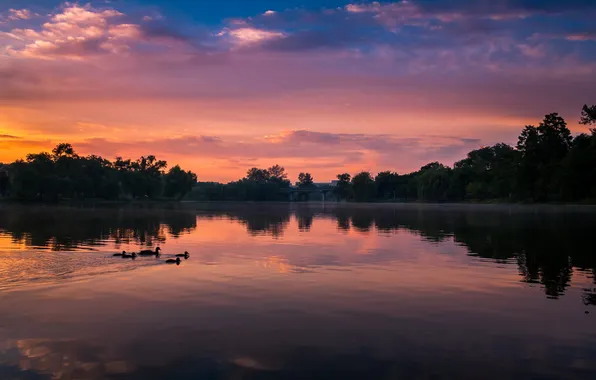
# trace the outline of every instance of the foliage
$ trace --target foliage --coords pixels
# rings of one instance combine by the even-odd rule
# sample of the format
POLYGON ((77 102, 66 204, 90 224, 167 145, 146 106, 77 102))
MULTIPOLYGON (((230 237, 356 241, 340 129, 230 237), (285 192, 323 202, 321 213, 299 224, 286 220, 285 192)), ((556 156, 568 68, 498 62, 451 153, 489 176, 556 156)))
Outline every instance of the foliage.
POLYGON ((29 200, 54 201, 62 199, 143 199, 147 198, 156 199, 164 195, 164 183, 166 187, 166 196, 180 198, 190 191, 196 180, 196 175, 191 172, 186 172, 175 166, 167 176, 163 173, 168 164, 152 155, 141 157, 135 161, 118 158, 113 162, 98 156, 92 155, 85 157, 78 155, 70 144, 60 143, 50 153, 27 154, 26 160, 19 160, 9 165, 10 195, 16 199, 29 200))
POLYGON ((298 177, 298 186, 301 188, 305 188, 312 187, 314 183, 313 176, 309 173, 300 173, 298 177))
MULTIPOLYGON (((582 109, 581 117, 580 122, 581 124, 588 125, 596 124, 596 105, 588 106, 589 105, 584 105, 582 109)), ((594 134, 594 128, 592 131, 593 131, 594 134)))
POLYGON ((190 171, 187 172, 181 169, 180 166, 176 165, 164 176, 165 184, 165 197, 173 197, 179 199, 181 199, 188 193, 193 189, 193 187, 197 182, 197 175, 190 171))
POLYGON ((421 168, 417 177, 416 180, 418 187, 418 197, 420 200, 431 201, 444 201, 448 199, 448 192, 450 185, 451 169, 435 161, 434 163, 428 164, 421 168))
POLYGON ((343 173, 338 175, 337 176, 338 181, 334 190, 334 194, 338 200, 347 200, 351 198, 353 194, 351 179, 351 175, 347 173, 343 173))
MULTIPOLYGON (((516 147, 502 143, 473 150, 451 168, 434 161, 411 173, 401 174, 391 171, 380 172, 374 177, 368 172, 361 172, 352 177, 349 173, 338 174, 332 192, 337 201, 427 201, 436 202, 501 200, 519 202, 583 202, 596 200, 596 128, 573 137, 564 119, 555 113, 551 113, 537 126, 528 125, 521 131, 516 147)), ((267 169, 250 168, 243 179, 225 184, 209 182, 197 183, 197 175, 175 166, 166 174, 167 163, 151 155, 134 160, 118 157, 112 162, 97 156, 80 157, 70 144, 61 143, 50 153, 28 154, 25 160, 19 160, 9 165, 0 165, 0 196, 9 196, 19 199, 52 201, 67 198, 81 199, 90 198, 116 199, 123 198, 142 199, 146 198, 157 199, 163 195, 170 198, 212 201, 287 201, 293 192, 284 167, 275 164, 267 169)), ((596 125, 596 106, 584 105, 581 115, 581 123, 588 125, 596 125)), ((304 172, 298 176, 298 187, 303 188, 314 186, 312 174, 304 172)))
POLYGON ((352 179, 352 187, 354 196, 356 201, 372 201, 376 194, 376 187, 375 182, 372 176, 369 172, 362 172, 355 175, 352 179))
POLYGON ((396 199, 401 184, 400 180, 400 176, 396 173, 388 171, 378 173, 374 180, 376 187, 377 192, 376 197, 379 199, 396 199))

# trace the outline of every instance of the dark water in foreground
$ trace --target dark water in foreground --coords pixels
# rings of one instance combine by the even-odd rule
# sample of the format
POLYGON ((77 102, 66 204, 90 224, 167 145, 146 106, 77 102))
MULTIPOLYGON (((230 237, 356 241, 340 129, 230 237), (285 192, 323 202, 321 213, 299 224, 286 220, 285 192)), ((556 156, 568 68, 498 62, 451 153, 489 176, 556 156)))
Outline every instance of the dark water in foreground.
POLYGON ((551 209, 478 207, 390 206, 366 207, 263 205, 186 205, 169 208, 88 208, 0 206, 0 379, 547 379, 596 379, 596 238, 596 213, 551 209), (111 257, 117 250, 138 251, 142 246, 162 247, 163 258, 142 258, 132 261, 111 257), (162 261, 187 249, 192 255, 179 266, 167 266, 162 261))

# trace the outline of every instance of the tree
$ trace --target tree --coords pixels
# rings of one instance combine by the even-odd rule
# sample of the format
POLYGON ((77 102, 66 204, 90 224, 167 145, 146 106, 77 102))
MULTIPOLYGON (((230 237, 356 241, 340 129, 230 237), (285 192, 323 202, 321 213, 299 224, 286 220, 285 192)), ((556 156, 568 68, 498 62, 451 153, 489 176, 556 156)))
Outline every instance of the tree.
POLYGON ((351 175, 347 173, 339 174, 337 176, 338 181, 333 191, 335 196, 339 200, 346 200, 352 197, 353 193, 351 181, 351 175))
POLYGON ((193 186, 197 183, 197 175, 190 171, 187 172, 181 169, 180 166, 176 165, 166 174, 164 178, 165 182, 165 195, 168 197, 174 197, 181 199, 192 190, 193 186))
POLYGON ((560 196, 562 200, 569 201, 577 201, 587 199, 596 199, 596 134, 580 134, 574 138, 571 149, 559 166, 555 179, 555 185, 560 191, 560 196))
POLYGON ((68 157, 72 158, 77 156, 76 155, 73 148, 71 144, 67 143, 59 143, 52 151, 53 155, 56 160, 60 158, 61 157, 68 157))
POLYGON ((521 154, 520 169, 518 178, 520 190, 527 197, 535 201, 546 201, 557 192, 553 187, 553 174, 557 171, 557 167, 569 151, 572 141, 571 134, 564 119, 556 113, 546 115, 538 127, 526 126, 523 130, 518 140, 517 149, 521 154))
POLYGON ((266 170, 269 174, 269 181, 276 183, 279 187, 284 188, 289 188, 291 184, 285 171, 285 168, 279 165, 275 165, 266 170))
POLYGON ((443 201, 448 199, 448 192, 450 185, 451 169, 437 162, 434 162, 421 168, 416 178, 418 189, 418 198, 423 200, 434 201, 443 201))
POLYGON ((298 186, 302 188, 312 187, 314 183, 312 175, 309 173, 300 173, 298 177, 298 186))
POLYGON ((4 197, 8 195, 9 185, 9 179, 8 170, 3 166, 5 165, 0 164, 0 196, 4 197))
POLYGON ((400 182, 400 176, 396 173, 389 171, 385 171, 377 174, 374 181, 376 185, 377 193, 377 198, 384 199, 394 199, 397 197, 398 189, 400 182))
POLYGON ((270 177, 270 174, 268 170, 255 168, 252 168, 247 171, 246 179, 252 181, 258 182, 259 183, 263 183, 268 181, 270 177))
POLYGON ((449 198, 454 199, 462 199, 466 198, 475 199, 507 199, 512 197, 515 190, 515 180, 517 173, 518 152, 512 147, 506 144, 496 144, 496 145, 475 150, 468 153, 467 158, 455 163, 454 168, 449 198))
POLYGON ((355 198, 358 201, 370 201, 374 198, 376 191, 375 182, 370 173, 371 172, 361 172, 354 176, 352 180, 352 186, 355 198))
MULTIPOLYGON (((582 109, 580 123, 586 125, 591 125, 596 124, 596 105, 588 106, 589 105, 584 105, 582 109)), ((593 133, 595 133, 596 129, 592 129, 593 133)))
POLYGON ((86 199, 91 198, 116 199, 124 195, 131 195, 133 199, 140 198, 156 198, 161 196, 166 181, 170 196, 183 197, 196 181, 196 175, 191 172, 186 172, 178 167, 166 178, 167 161, 159 160, 153 155, 143 156, 134 161, 117 157, 113 163, 101 157, 93 155, 86 157, 78 156, 71 144, 61 142, 50 153, 45 152, 27 155, 26 160, 18 160, 10 165, 12 187, 10 192, 18 199, 53 201, 66 198, 86 199))
POLYGON ((280 166, 281 165, 275 165, 267 169, 270 179, 276 179, 280 181, 287 180, 287 175, 285 171, 285 168, 280 166))

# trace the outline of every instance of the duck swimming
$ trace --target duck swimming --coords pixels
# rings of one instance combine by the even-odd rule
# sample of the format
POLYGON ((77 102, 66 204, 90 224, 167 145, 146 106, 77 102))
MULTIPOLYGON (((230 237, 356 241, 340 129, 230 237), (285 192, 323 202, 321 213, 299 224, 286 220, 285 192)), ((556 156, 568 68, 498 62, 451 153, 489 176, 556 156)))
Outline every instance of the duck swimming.
POLYGON ((135 259, 137 256, 137 254, 133 252, 132 254, 127 254, 124 252, 122 256, 122 258, 130 258, 135 259))
POLYGON ((121 257, 125 255, 126 255, 126 251, 122 251, 122 253, 119 253, 113 254, 113 257, 121 257))
POLYGON ((158 247, 154 250, 156 251, 148 250, 144 250, 139 252, 138 255, 143 256, 154 256, 158 257, 160 255, 160 251, 161 251, 160 247, 158 247))
POLYGON ((190 255, 186 250, 183 254, 177 254, 174 256, 179 257, 185 257, 183 258, 187 259, 191 256, 190 255))
POLYGON ((169 264, 175 264, 180 265, 181 261, 179 257, 174 260, 175 259, 170 259, 166 260, 166 263, 169 264))

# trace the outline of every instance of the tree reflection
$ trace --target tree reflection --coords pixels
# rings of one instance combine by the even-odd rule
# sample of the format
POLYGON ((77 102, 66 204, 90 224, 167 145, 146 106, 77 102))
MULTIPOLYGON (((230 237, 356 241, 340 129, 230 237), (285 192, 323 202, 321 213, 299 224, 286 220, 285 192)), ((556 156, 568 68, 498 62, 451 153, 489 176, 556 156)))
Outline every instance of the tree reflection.
MULTIPOLYGON (((545 211, 537 212, 530 208, 419 206, 400 206, 358 207, 335 205, 324 206, 276 204, 207 204, 170 207, 114 207, 90 208, 58 207, 44 208, 3 206, 0 229, 5 231, 16 241, 31 247, 49 247, 54 250, 70 250, 82 245, 101 245, 107 239, 120 243, 136 243, 146 245, 154 245, 162 242, 169 236, 176 238, 197 228, 197 219, 224 218, 236 220, 245 226, 249 234, 279 238, 290 225, 290 221, 295 217, 299 231, 311 232, 314 219, 321 218, 333 220, 341 231, 355 230, 365 234, 376 233, 393 233, 399 230, 408 230, 434 245, 449 240, 467 248, 469 255, 499 263, 517 264, 522 282, 541 284, 547 297, 558 298, 564 294, 576 272, 583 273, 596 270, 596 240, 591 237, 590 226, 595 225, 596 215, 588 212, 581 213, 545 211)), ((588 304, 594 304, 593 291, 585 291, 584 301, 588 304)), ((390 254, 386 253, 368 258, 372 260, 387 260, 390 254)))
MULTIPOLYGON (((225 211, 230 216, 243 222, 251 233, 265 232, 279 237, 288 226, 290 215, 295 214, 300 231, 310 231, 313 218, 331 218, 335 220, 339 230, 347 231, 351 228, 363 233, 381 232, 391 233, 403 228, 419 235, 423 240, 436 244, 450 239, 467 248, 470 256, 491 260, 497 263, 517 263, 522 282, 541 284, 547 297, 555 299, 563 295, 570 284, 575 268, 595 269, 596 259, 590 254, 596 250, 596 243, 585 230, 596 221, 596 215, 588 213, 577 214, 546 211, 537 213, 525 208, 509 209, 438 208, 394 207, 365 208, 357 207, 319 207, 311 205, 291 208, 286 206, 273 207, 265 213, 261 207, 259 212, 245 208, 225 211)), ((591 303, 593 298, 590 294, 586 298, 591 303)))
POLYGON ((8 232, 13 241, 24 244, 29 247, 48 247, 54 251, 64 251, 73 250, 81 246, 104 245, 106 240, 111 240, 118 244, 124 244, 133 243, 150 246, 162 243, 166 240, 167 235, 166 230, 173 238, 197 228, 196 213, 186 210, 171 210, 142 207, 108 208, 85 208, 63 207, 39 208, 26 206, 14 207, 2 207, 3 216, 0 220, 0 229, 8 232))

